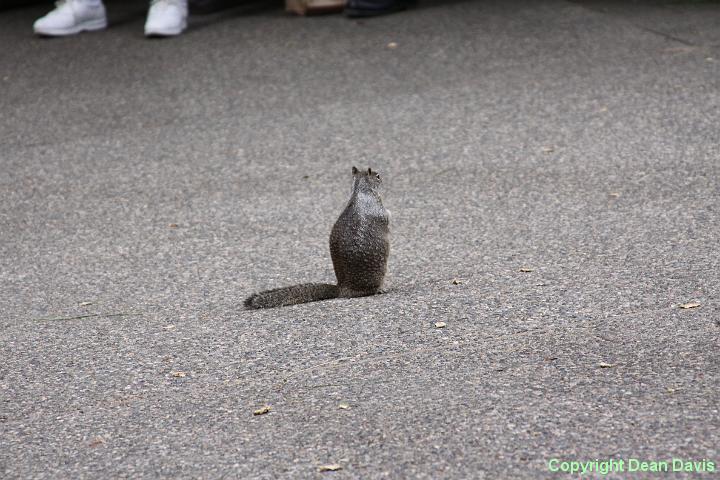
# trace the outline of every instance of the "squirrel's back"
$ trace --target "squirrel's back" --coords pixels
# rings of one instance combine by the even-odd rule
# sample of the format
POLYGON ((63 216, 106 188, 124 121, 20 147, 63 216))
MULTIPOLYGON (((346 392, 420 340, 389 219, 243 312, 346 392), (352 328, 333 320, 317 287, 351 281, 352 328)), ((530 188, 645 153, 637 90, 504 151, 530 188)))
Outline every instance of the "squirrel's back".
POLYGON ((381 181, 379 174, 370 170, 361 172, 353 168, 354 182, 353 193, 346 207, 334 225, 330 237, 330 248, 334 269, 337 277, 340 296, 348 297, 376 294, 381 288, 386 272, 389 249, 389 215, 382 203, 379 191, 381 181))

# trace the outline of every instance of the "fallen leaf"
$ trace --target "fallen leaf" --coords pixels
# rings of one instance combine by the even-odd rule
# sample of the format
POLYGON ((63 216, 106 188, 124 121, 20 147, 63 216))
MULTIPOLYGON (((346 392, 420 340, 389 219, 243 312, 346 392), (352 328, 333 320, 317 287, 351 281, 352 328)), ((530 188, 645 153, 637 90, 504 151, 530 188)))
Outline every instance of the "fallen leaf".
POLYGON ((393 49, 397 48, 398 44, 395 42, 391 42, 387 44, 387 48, 392 49, 393 49))
POLYGON ((526 273, 533 272, 533 269, 531 268, 523 267, 518 270, 521 272, 526 273))
POLYGON ((178 228, 178 224, 174 223, 170 223, 168 226, 171 228, 178 228))
POLYGON ((92 305, 92 302, 88 301, 84 301, 79 303, 79 306, 87 306, 92 305))
POLYGON ((459 279, 453 279, 452 282, 453 285, 459 285, 463 282, 459 279))
POLYGON ((447 324, 444 322, 437 322, 434 324, 436 328, 440 329, 441 328, 445 328, 447 324))
POLYGON ((342 469, 342 466, 338 464, 328 464, 326 465, 322 465, 318 467, 318 471, 320 472, 337 471, 342 469))
POLYGON ((346 409, 350 409, 350 405, 348 403, 342 402, 338 405, 338 408, 346 410, 346 409))
POLYGON ((611 192, 607 195, 613 198, 619 198, 621 194, 618 192, 611 192))
POLYGON ((541 151, 544 153, 549 153, 554 152, 555 148, 551 146, 545 146, 541 148, 541 151))
POLYGON ((690 309, 695 308, 700 306, 701 304, 697 302, 688 302, 690 303, 681 304, 678 306, 682 309, 690 309))
POLYGON ((166 330, 171 330, 177 327, 174 325, 168 325, 166 326, 161 327, 166 330))
POLYGON ((601 362, 597 365, 601 368, 611 368, 615 366, 616 365, 608 363, 602 362, 601 362))
POLYGON ((257 416, 266 414, 272 411, 272 407, 270 405, 266 405, 258 409, 253 412, 253 415, 257 416))
POLYGON ((98 436, 99 437, 95 437, 89 444, 89 446, 93 448, 97 447, 106 443, 104 439, 102 437, 98 436))
POLYGON ((174 377, 179 378, 183 378, 187 376, 187 373, 182 371, 174 371, 176 372, 171 372, 171 375, 174 377))

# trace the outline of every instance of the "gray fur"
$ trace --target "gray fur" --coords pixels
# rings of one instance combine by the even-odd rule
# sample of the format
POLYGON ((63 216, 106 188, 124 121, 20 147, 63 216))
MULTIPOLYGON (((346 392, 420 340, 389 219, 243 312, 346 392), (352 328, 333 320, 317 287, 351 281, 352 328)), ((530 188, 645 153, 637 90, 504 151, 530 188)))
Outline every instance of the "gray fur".
POLYGON ((252 295, 245 300, 244 304, 246 308, 253 309, 277 307, 338 297, 338 285, 310 283, 278 288, 257 293, 252 295))
POLYGON ((245 307, 251 309, 277 307, 340 297, 354 297, 372 295, 380 292, 386 272, 390 247, 389 240, 389 212, 384 208, 379 192, 381 184, 380 176, 371 170, 360 171, 353 167, 353 187, 352 194, 345 208, 332 228, 329 241, 332 260, 338 284, 304 284, 270 290, 254 294, 247 298, 244 303, 245 307))

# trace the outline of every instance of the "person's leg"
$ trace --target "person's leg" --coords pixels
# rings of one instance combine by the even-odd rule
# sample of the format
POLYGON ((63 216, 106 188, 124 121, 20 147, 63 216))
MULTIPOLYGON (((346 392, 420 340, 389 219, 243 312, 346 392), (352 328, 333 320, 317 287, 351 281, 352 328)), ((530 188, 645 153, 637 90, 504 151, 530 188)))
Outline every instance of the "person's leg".
POLYGON ((152 0, 150 6, 145 27, 145 34, 148 36, 171 36, 178 35, 187 28, 188 4, 187 0, 152 0))
POLYGON ((60 36, 76 34, 83 31, 91 31, 104 29, 107 25, 107 21, 106 12, 102 0, 61 0, 56 3, 56 8, 43 17, 35 21, 33 27, 35 34, 50 36, 60 36))
POLYGON ((415 4, 417 0, 348 0, 344 12, 347 17, 367 17, 388 14, 403 10, 415 4))

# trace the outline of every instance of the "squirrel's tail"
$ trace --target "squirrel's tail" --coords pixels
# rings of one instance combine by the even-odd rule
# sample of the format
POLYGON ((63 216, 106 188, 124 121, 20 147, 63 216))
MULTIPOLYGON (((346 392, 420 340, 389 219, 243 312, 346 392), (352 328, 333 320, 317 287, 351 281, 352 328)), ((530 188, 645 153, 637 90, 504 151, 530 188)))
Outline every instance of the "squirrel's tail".
POLYGON ((314 283, 309 283, 273 289, 256 293, 248 297, 244 302, 245 308, 250 309, 271 308, 304 303, 334 298, 339 297, 339 290, 338 285, 314 283))

